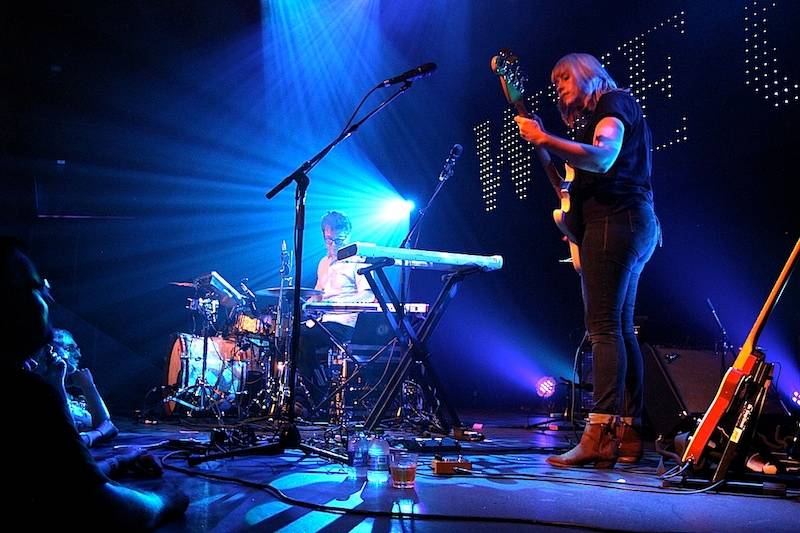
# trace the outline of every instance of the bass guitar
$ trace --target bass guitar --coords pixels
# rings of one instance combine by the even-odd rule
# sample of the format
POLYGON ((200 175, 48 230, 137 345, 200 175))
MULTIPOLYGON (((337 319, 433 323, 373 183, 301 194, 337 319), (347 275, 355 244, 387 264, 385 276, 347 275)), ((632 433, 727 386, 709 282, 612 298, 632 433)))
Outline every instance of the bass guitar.
MULTIPOLYGON (((573 167, 565 162, 565 174, 563 178, 554 164, 548 151, 542 147, 535 147, 535 152, 560 202, 560 208, 553 211, 553 216, 555 223, 569 246, 571 261, 576 273, 581 274, 579 242, 581 237, 580 228, 577 212, 572 210, 570 188, 574 182, 575 174, 573 167)), ((511 50, 506 48, 501 50, 491 61, 491 69, 499 78, 502 89, 508 103, 512 105, 517 115, 534 120, 541 123, 541 119, 534 114, 529 112, 524 101, 525 83, 527 79, 521 71, 518 58, 511 50)))

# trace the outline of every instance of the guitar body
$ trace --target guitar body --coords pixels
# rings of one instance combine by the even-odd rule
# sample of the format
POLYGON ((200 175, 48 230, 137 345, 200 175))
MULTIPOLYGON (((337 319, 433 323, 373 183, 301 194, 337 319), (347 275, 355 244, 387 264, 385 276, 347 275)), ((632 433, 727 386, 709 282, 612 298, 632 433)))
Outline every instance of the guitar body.
MULTIPOLYGON (((544 148, 539 147, 535 150, 558 196, 560 203, 560 208, 553 211, 553 217, 556 224, 569 246, 572 265, 577 273, 581 274, 580 255, 579 245, 581 233, 577 213, 572 208, 569 190, 574 181, 575 175, 574 169, 565 163, 565 178, 561 178, 551 161, 548 153, 544 148)), ((504 49, 491 59, 491 70, 499 76, 502 90, 508 102, 512 105, 519 116, 536 120, 540 120, 526 109, 523 96, 525 77, 521 74, 516 55, 508 49, 504 49)))
POLYGON ((734 399, 736 408, 729 410, 729 419, 725 420, 720 424, 721 428, 732 428, 730 434, 720 432, 720 440, 724 445, 720 449, 718 464, 711 481, 715 482, 723 479, 725 473, 731 464, 737 457, 741 457, 740 451, 745 451, 755 434, 757 421, 763 409, 769 387, 772 381, 773 365, 765 362, 762 354, 753 371, 741 384, 737 395, 734 399))
POLYGON ((717 462, 717 468, 712 478, 713 482, 721 480, 739 450, 743 449, 753 436, 772 378, 774 368, 772 364, 765 362, 763 353, 756 348, 756 343, 769 315, 777 302, 797 261, 800 250, 800 240, 798 240, 735 361, 726 373, 715 397, 689 441, 681 462, 698 468, 709 455, 717 462))
POLYGON ((719 445, 719 441, 713 438, 718 429, 724 415, 734 410, 734 400, 739 394, 747 377, 747 373, 735 368, 729 368, 711 405, 701 420, 683 456, 683 462, 689 461, 695 464, 699 464, 707 447, 714 449, 719 445))
POLYGON ((553 211, 553 218, 556 225, 562 233, 564 240, 568 243, 573 267, 578 274, 581 274, 580 251, 579 247, 580 235, 578 218, 572 209, 570 191, 570 187, 574 181, 575 173, 574 169, 569 165, 565 163, 565 175, 558 193, 560 201, 560 208, 553 211))

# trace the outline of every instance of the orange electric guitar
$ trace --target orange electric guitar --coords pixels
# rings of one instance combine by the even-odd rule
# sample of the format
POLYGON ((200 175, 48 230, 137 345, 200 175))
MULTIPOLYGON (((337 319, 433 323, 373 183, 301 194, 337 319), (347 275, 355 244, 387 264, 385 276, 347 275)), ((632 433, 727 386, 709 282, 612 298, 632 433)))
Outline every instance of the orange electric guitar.
MULTIPOLYGON (((542 147, 536 147, 535 152, 560 201, 560 209, 553 210, 553 218, 565 241, 569 244, 570 254, 573 266, 577 273, 581 272, 579 245, 581 234, 577 212, 572 210, 570 194, 570 188, 574 181, 574 170, 570 165, 565 163, 565 177, 561 177, 547 150, 542 147)), ((527 80, 522 73, 518 63, 518 58, 510 49, 502 49, 491 61, 491 67, 493 72, 498 75, 506 99, 512 105, 519 116, 532 119, 541 122, 539 118, 527 110, 524 100, 524 85, 527 80)))
POLYGON ((780 296, 797 261, 800 244, 798 240, 731 368, 726 373, 715 397, 691 438, 682 459, 683 463, 698 467, 705 458, 713 452, 717 467, 710 481, 717 482, 723 478, 738 449, 746 444, 752 437, 772 379, 773 365, 765 361, 764 355, 757 347, 757 341, 769 316, 780 296))

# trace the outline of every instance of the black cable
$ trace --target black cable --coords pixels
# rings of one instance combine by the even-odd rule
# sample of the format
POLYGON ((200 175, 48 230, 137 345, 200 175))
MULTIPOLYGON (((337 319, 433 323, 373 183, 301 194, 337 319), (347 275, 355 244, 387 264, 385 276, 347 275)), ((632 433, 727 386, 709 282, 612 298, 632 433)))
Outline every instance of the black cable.
MULTIPOLYGON (((258 483, 210 473, 206 471, 195 471, 167 464, 168 458, 182 452, 173 452, 161 458, 161 467, 195 477, 199 477, 227 483, 232 483, 264 491, 286 504, 332 514, 404 520, 404 519, 428 521, 482 523, 500 523, 534 525, 569 528, 597 531, 626 531, 618 528, 608 528, 577 523, 509 517, 432 514, 421 514, 387 511, 355 509, 348 509, 318 504, 294 498, 268 483, 258 483)), ((724 480, 698 490, 687 491, 665 490, 650 490, 634 488, 609 484, 604 482, 583 482, 568 478, 555 478, 551 476, 519 475, 484 475, 472 473, 465 475, 456 475, 450 477, 473 477, 489 479, 517 479, 526 480, 530 479, 543 480, 551 482, 584 485, 637 492, 677 495, 690 495, 708 492, 723 484, 724 480)), ((422 476, 434 478, 433 474, 417 473, 422 476)), ((650 487, 636 483, 634 486, 650 487)), ((773 496, 759 496, 761 497, 774 498, 773 496)))
MULTIPOLYGON (((518 473, 512 474, 482 474, 477 471, 470 474, 455 474, 449 477, 458 477, 484 479, 529 480, 545 481, 557 483, 592 486, 625 491, 674 495, 688 495, 709 492, 724 484, 726 480, 721 480, 701 489, 689 490, 682 490, 663 488, 654 489, 651 485, 647 485, 640 483, 631 483, 626 481, 624 485, 597 480, 581 480, 556 476, 518 473), (632 487, 643 487, 641 489, 632 487)), ((417 476, 436 478, 441 476, 417 471, 417 476)), ((765 495, 749 495, 753 496, 772 499, 777 496, 765 495)))
POLYGON ((375 87, 368 91, 359 103, 343 128, 339 135, 340 136, 344 134, 352 123, 356 115, 367 99, 374 91, 381 87, 380 85, 375 87))
MULTIPOLYGON (((392 347, 388 357, 382 374, 375 384, 364 394, 356 401, 361 404, 368 396, 370 396, 383 381, 387 374, 392 362, 392 354, 394 351, 397 342, 398 342, 396 338, 390 343, 392 347)), ((381 351, 382 351, 387 347, 385 346, 381 351)))
POLYGON ((376 518, 404 519, 427 521, 456 522, 494 523, 546 526, 596 531, 627 531, 617 528, 608 528, 577 523, 541 520, 529 518, 466 515, 426 514, 405 513, 405 512, 356 509, 349 509, 324 505, 293 498, 269 483, 260 483, 214 474, 207 471, 197 471, 166 464, 166 459, 180 452, 173 452, 162 457, 161 462, 163 468, 182 473, 191 476, 204 478, 227 483, 232 483, 267 492, 280 501, 287 504, 317 511, 340 515, 349 515, 376 518))

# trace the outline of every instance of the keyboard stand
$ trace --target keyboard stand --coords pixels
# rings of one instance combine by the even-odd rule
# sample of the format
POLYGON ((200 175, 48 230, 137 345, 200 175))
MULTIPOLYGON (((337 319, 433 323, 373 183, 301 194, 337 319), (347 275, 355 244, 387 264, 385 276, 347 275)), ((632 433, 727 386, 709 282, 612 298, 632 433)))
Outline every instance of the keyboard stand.
POLYGON ((380 423, 388 406, 400 389, 408 374, 421 386, 425 400, 432 412, 435 428, 446 434, 454 428, 461 426, 461 422, 456 412, 446 399, 444 390, 430 363, 430 354, 427 347, 427 341, 439 323, 448 304, 456 292, 459 283, 468 275, 483 270, 479 267, 467 267, 443 275, 443 286, 429 312, 417 331, 406 314, 383 269, 396 264, 393 259, 385 258, 370 259, 370 265, 360 269, 357 273, 365 275, 381 308, 398 339, 403 351, 397 366, 364 423, 365 430, 372 431, 380 423), (393 304, 394 312, 389 311, 387 302, 393 304))

